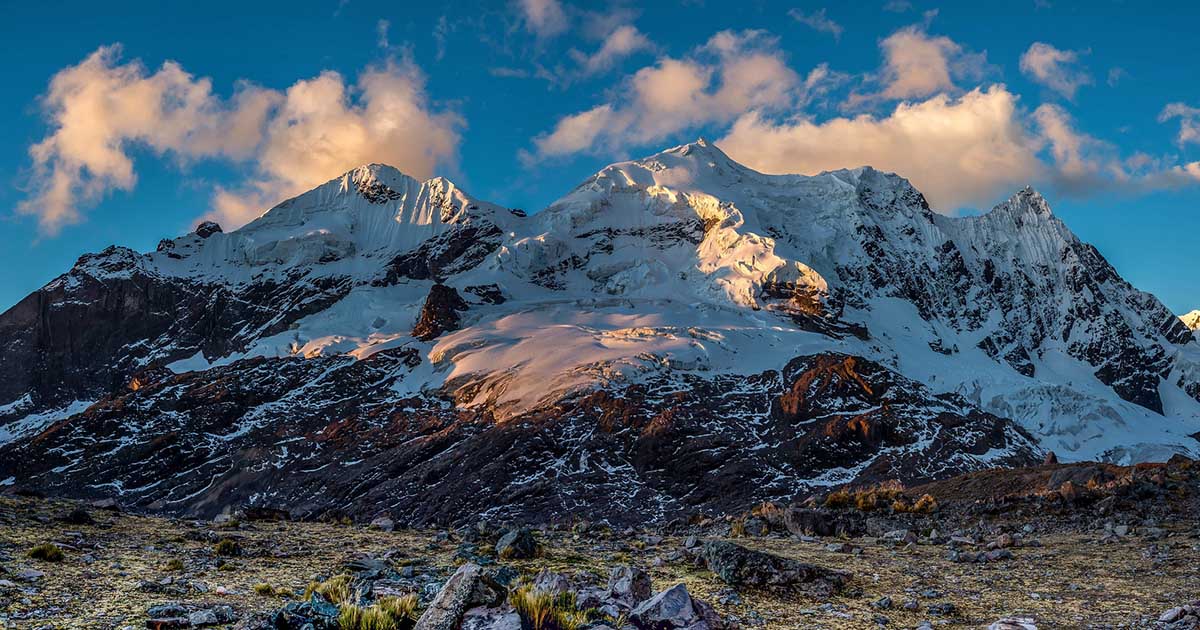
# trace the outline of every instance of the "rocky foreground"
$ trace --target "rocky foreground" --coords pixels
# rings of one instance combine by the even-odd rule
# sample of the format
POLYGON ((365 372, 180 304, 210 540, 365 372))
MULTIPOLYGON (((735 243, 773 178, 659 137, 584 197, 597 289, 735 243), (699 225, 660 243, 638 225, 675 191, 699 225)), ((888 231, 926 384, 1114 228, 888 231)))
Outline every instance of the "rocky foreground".
POLYGON ((0 497, 0 625, 6 628, 178 628, 500 630, 799 628, 1200 628, 1200 464, 1178 457, 1170 463, 1129 468, 1088 464, 1056 465, 976 473, 916 488, 885 486, 837 492, 788 507, 765 504, 737 516, 698 515, 655 529, 621 528, 581 521, 572 527, 526 527, 486 522, 448 530, 398 530, 385 515, 368 522, 290 522, 285 511, 253 506, 208 522, 127 513, 113 503, 84 504, 46 499, 27 489, 0 497))

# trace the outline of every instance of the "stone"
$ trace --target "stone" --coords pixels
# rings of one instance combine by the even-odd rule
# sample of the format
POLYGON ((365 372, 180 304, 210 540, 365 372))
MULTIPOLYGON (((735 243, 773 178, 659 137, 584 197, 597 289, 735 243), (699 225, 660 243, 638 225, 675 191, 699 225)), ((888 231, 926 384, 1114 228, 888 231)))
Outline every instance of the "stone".
POLYGON ((619 566, 611 569, 608 579, 607 588, 608 597, 613 600, 628 607, 634 607, 651 597, 651 578, 646 572, 636 568, 627 566, 619 566))
POLYGON ((1047 451, 1047 452, 1043 460, 1043 465, 1057 465, 1059 462, 1057 457, 1054 451, 1047 451))
POLYGON ((290 513, 284 509, 266 506, 245 506, 241 511, 241 517, 248 521, 254 521, 277 522, 290 520, 290 513))
POLYGON ((183 617, 187 616, 188 612, 179 602, 169 602, 163 604, 152 606, 147 609, 147 616, 151 618, 162 618, 183 617))
POLYGON ((941 602, 943 603, 932 604, 928 606, 927 611, 931 614, 945 616, 952 615, 956 611, 956 607, 953 603, 947 602, 941 602))
POLYGON ((701 615, 697 612, 685 585, 681 583, 661 592, 644 602, 631 612, 629 617, 639 628, 688 628, 692 630, 707 630, 707 625, 703 623, 701 615))
POLYGON ((521 617, 514 610, 498 607, 475 607, 467 610, 462 617, 461 630, 522 630, 521 617))
POLYGON ((61 520, 65 523, 73 525, 90 525, 94 524, 94 520, 87 511, 82 508, 76 508, 62 517, 61 520))
POLYGON ((523 527, 510 530, 500 538, 495 547, 496 555, 503 559, 527 559, 535 557, 538 552, 538 545, 531 530, 523 527))
POLYGON ((789 532, 798 536, 855 536, 863 533, 864 527, 861 521, 849 515, 843 514, 836 514, 822 509, 789 507, 784 512, 783 519, 784 525, 789 532))
POLYGON ((371 521, 369 528, 391 533, 395 528, 395 524, 393 520, 385 516, 380 516, 371 521))
POLYGON ((893 600, 889 597, 885 596, 876 601, 872 603, 872 607, 882 610, 892 609, 893 605, 893 600))
POLYGON ((219 624, 220 620, 215 612, 211 610, 206 609, 193 612, 187 616, 187 620, 191 626, 205 626, 219 624))
POLYGON ((684 542, 684 548, 691 549, 697 547, 699 543, 698 538, 694 535, 689 535, 684 542))
POLYGON ((492 607, 499 605, 503 600, 506 590, 484 576, 481 567, 475 564, 464 564, 445 583, 415 625, 414 630, 455 630, 459 627, 466 609, 477 606, 492 607))
POLYGON ((725 541, 710 541, 705 543, 703 557, 709 569, 727 583, 736 586, 811 586, 829 594, 839 589, 850 579, 848 574, 750 549, 725 541))
POLYGON ((1038 630, 1037 626, 1032 618, 1022 617, 1005 617, 994 622, 987 627, 987 630, 1038 630))
POLYGON ((146 628, 150 630, 167 630, 187 628, 191 625, 187 617, 175 617, 173 618, 160 618, 148 619, 146 622, 146 628))

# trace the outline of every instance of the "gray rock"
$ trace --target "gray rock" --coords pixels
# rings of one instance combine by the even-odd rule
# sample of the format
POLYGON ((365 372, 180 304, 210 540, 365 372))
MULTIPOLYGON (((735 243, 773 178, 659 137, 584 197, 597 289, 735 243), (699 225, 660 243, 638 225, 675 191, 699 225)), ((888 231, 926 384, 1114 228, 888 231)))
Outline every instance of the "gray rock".
POLYGON ((446 582, 415 625, 414 630, 456 630, 459 626, 466 610, 478 606, 490 607, 498 605, 503 601, 505 590, 484 577, 481 566, 473 564, 464 564, 446 582))
POLYGON ((392 532, 395 528, 395 524, 393 520, 385 516, 380 516, 371 521, 369 527, 375 529, 387 532, 392 532))
POLYGON ((628 607, 634 607, 651 597, 651 578, 646 572, 636 568, 627 566, 619 566, 611 569, 607 585, 608 597, 613 600, 628 607))
POLYGON ((687 590, 685 585, 681 583, 659 593, 635 608, 629 617, 638 627, 655 628, 688 628, 692 630, 710 630, 693 604, 693 600, 687 590))
POLYGON ((187 618, 190 625, 198 627, 218 624, 220 621, 216 613, 211 610, 206 609, 190 613, 187 618))
POLYGON ((1033 619, 1024 617, 1006 617, 998 620, 989 625, 987 630, 1038 630, 1033 619))
POLYGON ((476 607, 466 610, 462 619, 461 630, 521 630, 522 626, 520 617, 512 608, 494 607, 476 607))
POLYGON ((510 530, 502 536, 496 544, 495 550, 498 557, 505 559, 527 559, 535 557, 538 551, 538 545, 531 530, 523 527, 510 530))

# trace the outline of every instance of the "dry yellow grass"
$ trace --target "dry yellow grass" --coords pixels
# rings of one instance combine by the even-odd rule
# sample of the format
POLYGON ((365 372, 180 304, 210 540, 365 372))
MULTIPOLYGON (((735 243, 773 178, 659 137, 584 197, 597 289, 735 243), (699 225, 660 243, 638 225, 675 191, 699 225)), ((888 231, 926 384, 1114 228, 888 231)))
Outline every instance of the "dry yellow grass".
MULTIPOLYGON (((1200 541, 1177 531, 1161 542, 1135 537, 1113 544, 1096 543, 1096 532, 1039 537, 1043 547, 1014 549, 1014 560, 982 565, 953 563, 946 559, 946 547, 919 545, 911 549, 862 541, 863 555, 833 553, 820 544, 785 538, 739 537, 736 543, 854 573, 849 592, 824 601, 794 594, 742 590, 740 604, 722 607, 716 600, 727 587, 706 570, 681 562, 655 563, 655 559, 681 547, 681 539, 671 538, 641 550, 622 537, 598 533, 549 532, 545 537, 545 557, 509 563, 528 576, 543 568, 604 572, 616 564, 631 564, 648 569, 658 590, 683 581, 694 596, 711 603, 723 614, 747 618, 752 611, 766 620, 765 629, 818 628, 875 629, 872 616, 880 612, 890 619, 889 627, 914 628, 922 619, 937 619, 923 612, 926 605, 949 600, 959 609, 945 628, 979 628, 1001 616, 1018 614, 1036 617, 1043 628, 1084 628, 1098 623, 1140 628, 1139 620, 1194 597, 1200 580, 1200 541), (897 609, 875 611, 870 602, 891 596, 897 609), (898 609, 907 598, 921 601, 922 613, 898 609), (939 598, 922 598, 917 593, 930 589, 940 592, 939 598)), ((316 523, 244 523, 234 531, 219 531, 218 537, 236 536, 243 553, 235 557, 218 557, 206 534, 212 525, 91 510, 96 525, 66 525, 53 519, 73 507, 66 503, 0 497, 0 578, 11 579, 16 572, 29 567, 46 573, 26 604, 21 595, 0 588, 0 608, 15 628, 97 628, 144 627, 147 607, 170 600, 201 604, 230 603, 241 613, 274 609, 303 592, 315 573, 335 577, 346 562, 362 554, 390 554, 401 562, 418 561, 452 571, 457 541, 436 542, 431 531, 380 532, 359 527, 316 523), (204 582, 209 590, 179 596, 148 593, 138 589, 138 581, 170 578, 204 582), (26 550, 48 541, 71 546, 61 564, 27 559, 26 550), (261 585, 267 584, 281 597, 263 597, 261 585), (40 617, 23 619, 35 611, 44 611, 40 617)))

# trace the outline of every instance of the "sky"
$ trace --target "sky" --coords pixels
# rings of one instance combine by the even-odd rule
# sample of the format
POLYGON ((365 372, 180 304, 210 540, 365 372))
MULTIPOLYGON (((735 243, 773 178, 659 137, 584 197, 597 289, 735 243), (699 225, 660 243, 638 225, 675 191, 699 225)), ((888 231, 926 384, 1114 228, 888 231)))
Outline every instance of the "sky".
POLYGON ((1035 185, 1078 236, 1096 246, 1124 277, 1181 313, 1200 307, 1200 72, 1195 67, 1200 4, 1014 0, 992 6, 895 0, 856 3, 688 0, 646 3, 551 0, 421 3, 338 0, 303 3, 264 1, 252 3, 62 2, 51 11, 35 3, 8 3, 0 29, 5 88, 0 103, 0 305, 3 310, 63 272, 81 255, 116 243, 144 252, 210 218, 232 230, 279 202, 367 162, 386 162, 417 178, 444 175, 478 198, 535 212, 605 166, 706 136, 739 162, 767 173, 808 173, 867 164, 909 177, 938 211, 951 215, 983 212, 1026 185, 1035 185))

